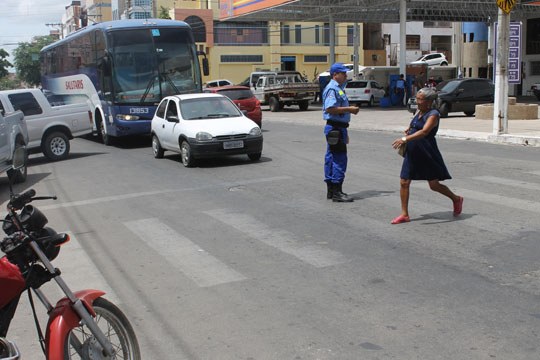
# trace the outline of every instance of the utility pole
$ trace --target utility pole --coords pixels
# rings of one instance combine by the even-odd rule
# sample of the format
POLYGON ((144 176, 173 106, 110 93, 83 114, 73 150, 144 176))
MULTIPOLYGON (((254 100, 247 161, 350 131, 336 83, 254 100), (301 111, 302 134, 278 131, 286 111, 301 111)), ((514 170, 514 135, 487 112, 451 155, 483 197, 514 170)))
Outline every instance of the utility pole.
POLYGON ((60 39, 63 39, 63 34, 64 24, 60 23, 47 23, 44 25, 52 27, 60 27, 60 39))

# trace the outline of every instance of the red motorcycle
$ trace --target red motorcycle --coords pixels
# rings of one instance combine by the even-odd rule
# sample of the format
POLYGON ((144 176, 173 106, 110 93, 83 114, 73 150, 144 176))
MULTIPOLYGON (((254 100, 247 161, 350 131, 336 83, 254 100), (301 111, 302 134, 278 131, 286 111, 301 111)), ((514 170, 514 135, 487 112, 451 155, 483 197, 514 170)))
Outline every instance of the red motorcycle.
POLYGON ((11 194, 7 207, 8 214, 3 221, 3 229, 7 236, 0 243, 0 248, 6 255, 0 259, 0 360, 6 359, 13 360, 20 358, 17 347, 5 338, 11 321, 15 313, 21 294, 27 290, 37 329, 39 340, 46 359, 51 360, 78 359, 123 359, 140 360, 141 356, 137 339, 133 329, 127 318, 118 307, 103 298, 104 292, 97 290, 85 290, 73 292, 62 279, 60 269, 54 268, 51 262, 58 256, 61 246, 69 240, 69 235, 56 233, 53 229, 45 226, 48 221, 44 214, 29 203, 35 200, 56 199, 56 197, 35 197, 36 191, 30 190, 22 194, 11 194), (40 289, 41 285, 53 279, 66 295, 53 306, 40 289), (34 308, 33 293, 38 297, 45 307, 49 317, 44 337, 34 308))

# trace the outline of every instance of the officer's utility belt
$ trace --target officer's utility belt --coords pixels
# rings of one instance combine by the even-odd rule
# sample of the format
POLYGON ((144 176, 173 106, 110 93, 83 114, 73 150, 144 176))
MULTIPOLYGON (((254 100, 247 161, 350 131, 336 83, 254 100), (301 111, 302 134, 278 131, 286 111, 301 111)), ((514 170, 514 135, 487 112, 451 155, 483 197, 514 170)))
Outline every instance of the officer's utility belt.
POLYGON ((327 125, 329 125, 333 127, 343 128, 347 128, 349 127, 349 123, 337 121, 329 120, 327 120, 327 125))
MULTIPOLYGON (((335 152, 347 152, 346 139, 343 138, 343 134, 341 130, 333 125, 332 125, 329 120, 328 124, 335 127, 328 132, 327 137, 327 144, 328 142, 330 152, 334 153, 335 152)), ((342 125, 349 125, 346 123, 339 123, 341 127, 346 127, 342 125)), ((335 123, 337 122, 332 122, 335 123)))

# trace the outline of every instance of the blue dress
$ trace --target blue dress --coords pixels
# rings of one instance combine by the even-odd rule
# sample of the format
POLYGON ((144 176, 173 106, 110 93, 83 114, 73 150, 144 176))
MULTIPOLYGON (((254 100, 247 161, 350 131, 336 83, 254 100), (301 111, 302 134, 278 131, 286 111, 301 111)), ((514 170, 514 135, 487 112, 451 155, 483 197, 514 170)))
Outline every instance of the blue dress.
MULTIPOLYGON (((400 176, 402 179, 419 180, 441 180, 452 179, 445 165, 441 154, 438 148, 435 136, 438 130, 438 124, 430 132, 426 137, 420 139, 407 141, 407 149, 403 163, 400 176)), ((411 122, 409 136, 423 128, 427 120, 430 116, 435 115, 439 120, 439 112, 436 110, 431 110, 419 118, 417 113, 411 122)))

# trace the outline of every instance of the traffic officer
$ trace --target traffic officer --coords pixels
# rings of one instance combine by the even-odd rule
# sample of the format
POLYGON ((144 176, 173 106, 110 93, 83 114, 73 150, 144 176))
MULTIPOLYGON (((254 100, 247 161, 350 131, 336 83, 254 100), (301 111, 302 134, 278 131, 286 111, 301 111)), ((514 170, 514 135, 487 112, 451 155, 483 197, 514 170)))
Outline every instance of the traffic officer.
POLYGON ((323 119, 327 121, 324 131, 327 141, 327 150, 325 156, 325 162, 324 169, 327 186, 327 198, 331 199, 335 202, 352 202, 353 198, 342 192, 342 186, 344 179, 347 166, 347 146, 349 139, 347 130, 350 120, 350 114, 357 114, 360 109, 356 106, 350 106, 344 90, 347 80, 347 71, 350 70, 341 63, 336 63, 331 66, 330 70, 331 80, 324 90, 322 98, 323 104, 323 119))

